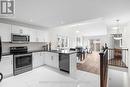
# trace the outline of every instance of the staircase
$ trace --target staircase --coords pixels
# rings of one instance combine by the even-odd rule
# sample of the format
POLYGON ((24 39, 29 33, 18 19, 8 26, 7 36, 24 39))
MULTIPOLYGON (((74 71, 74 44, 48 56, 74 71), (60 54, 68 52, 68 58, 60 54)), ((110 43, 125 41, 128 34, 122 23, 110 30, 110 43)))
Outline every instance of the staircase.
POLYGON ((128 63, 128 60, 127 62, 128 56, 128 49, 114 49, 116 48, 112 49, 108 48, 110 49, 105 49, 105 51, 101 52, 100 55, 100 87, 108 87, 108 68, 110 68, 116 70, 127 72, 128 72, 128 65, 127 67, 128 63))
POLYGON ((128 64, 128 60, 127 62, 128 58, 128 49, 122 49, 112 48, 114 49, 110 48, 108 50, 108 65, 111 66, 123 68, 128 68, 128 65, 127 67, 128 64))
POLYGON ((100 87, 107 87, 108 85, 108 49, 106 49, 106 50, 100 53, 100 87))

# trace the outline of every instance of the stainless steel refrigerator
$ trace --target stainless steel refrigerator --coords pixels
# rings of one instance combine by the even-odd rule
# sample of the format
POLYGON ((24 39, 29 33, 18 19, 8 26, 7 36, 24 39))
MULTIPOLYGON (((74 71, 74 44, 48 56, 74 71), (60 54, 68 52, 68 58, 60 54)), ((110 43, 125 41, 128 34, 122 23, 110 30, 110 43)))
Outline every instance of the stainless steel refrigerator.
MULTIPOLYGON (((0 61, 1 63, 2 52, 2 48, 1 37, 0 38, 0 61)), ((2 73, 0 71, 0 83, 2 81, 3 77, 2 73)))

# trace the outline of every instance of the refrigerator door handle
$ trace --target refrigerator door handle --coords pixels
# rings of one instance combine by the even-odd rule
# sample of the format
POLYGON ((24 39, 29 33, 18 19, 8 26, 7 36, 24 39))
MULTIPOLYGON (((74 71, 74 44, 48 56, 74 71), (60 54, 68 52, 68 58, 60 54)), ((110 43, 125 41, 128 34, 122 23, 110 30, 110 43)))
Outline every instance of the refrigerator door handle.
POLYGON ((1 62, 2 52, 2 47, 1 36, 0 38, 0 60, 1 62))
MULTIPOLYGON (((0 61, 1 63, 2 52, 2 48, 1 37, 0 38, 0 61)), ((1 82, 3 78, 3 74, 1 72, 0 74, 0 82, 1 82)))

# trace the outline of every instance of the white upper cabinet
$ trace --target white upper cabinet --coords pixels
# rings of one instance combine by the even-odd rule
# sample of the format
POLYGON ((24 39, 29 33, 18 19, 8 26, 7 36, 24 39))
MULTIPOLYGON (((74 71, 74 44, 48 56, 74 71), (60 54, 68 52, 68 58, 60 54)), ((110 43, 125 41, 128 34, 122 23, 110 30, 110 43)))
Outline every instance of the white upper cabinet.
POLYGON ((37 38, 37 42, 49 42, 48 37, 48 32, 46 31, 41 30, 37 30, 36 34, 37 38))
POLYGON ((10 42, 11 40, 11 25, 7 24, 0 23, 0 34, 2 42, 10 42))
POLYGON ((10 33, 18 34, 29 35, 30 37, 30 42, 36 42, 36 30, 34 29, 29 28, 20 26, 12 25, 12 32, 10 33))
POLYGON ((29 29, 30 31, 30 35, 29 33, 30 37, 30 42, 37 42, 37 38, 36 33, 37 30, 33 29, 29 29))
POLYGON ((29 35, 30 37, 30 42, 48 42, 49 41, 48 38, 48 32, 43 30, 34 29, 20 26, 12 25, 12 33, 16 34, 20 34, 29 35))
POLYGON ((28 30, 30 29, 22 26, 12 25, 12 29, 11 33, 18 34, 22 34, 29 35, 30 31, 28 30))

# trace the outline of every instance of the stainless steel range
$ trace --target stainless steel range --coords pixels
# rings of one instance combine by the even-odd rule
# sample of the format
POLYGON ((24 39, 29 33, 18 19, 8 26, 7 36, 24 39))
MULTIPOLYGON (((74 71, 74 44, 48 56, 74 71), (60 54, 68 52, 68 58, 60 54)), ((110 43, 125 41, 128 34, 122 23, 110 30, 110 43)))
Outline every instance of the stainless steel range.
POLYGON ((26 46, 22 47, 10 47, 10 53, 13 54, 14 54, 13 62, 14 68, 13 66, 14 70, 14 75, 17 75, 22 73, 25 72, 32 70, 32 54, 27 52, 29 51, 28 50, 26 46))

